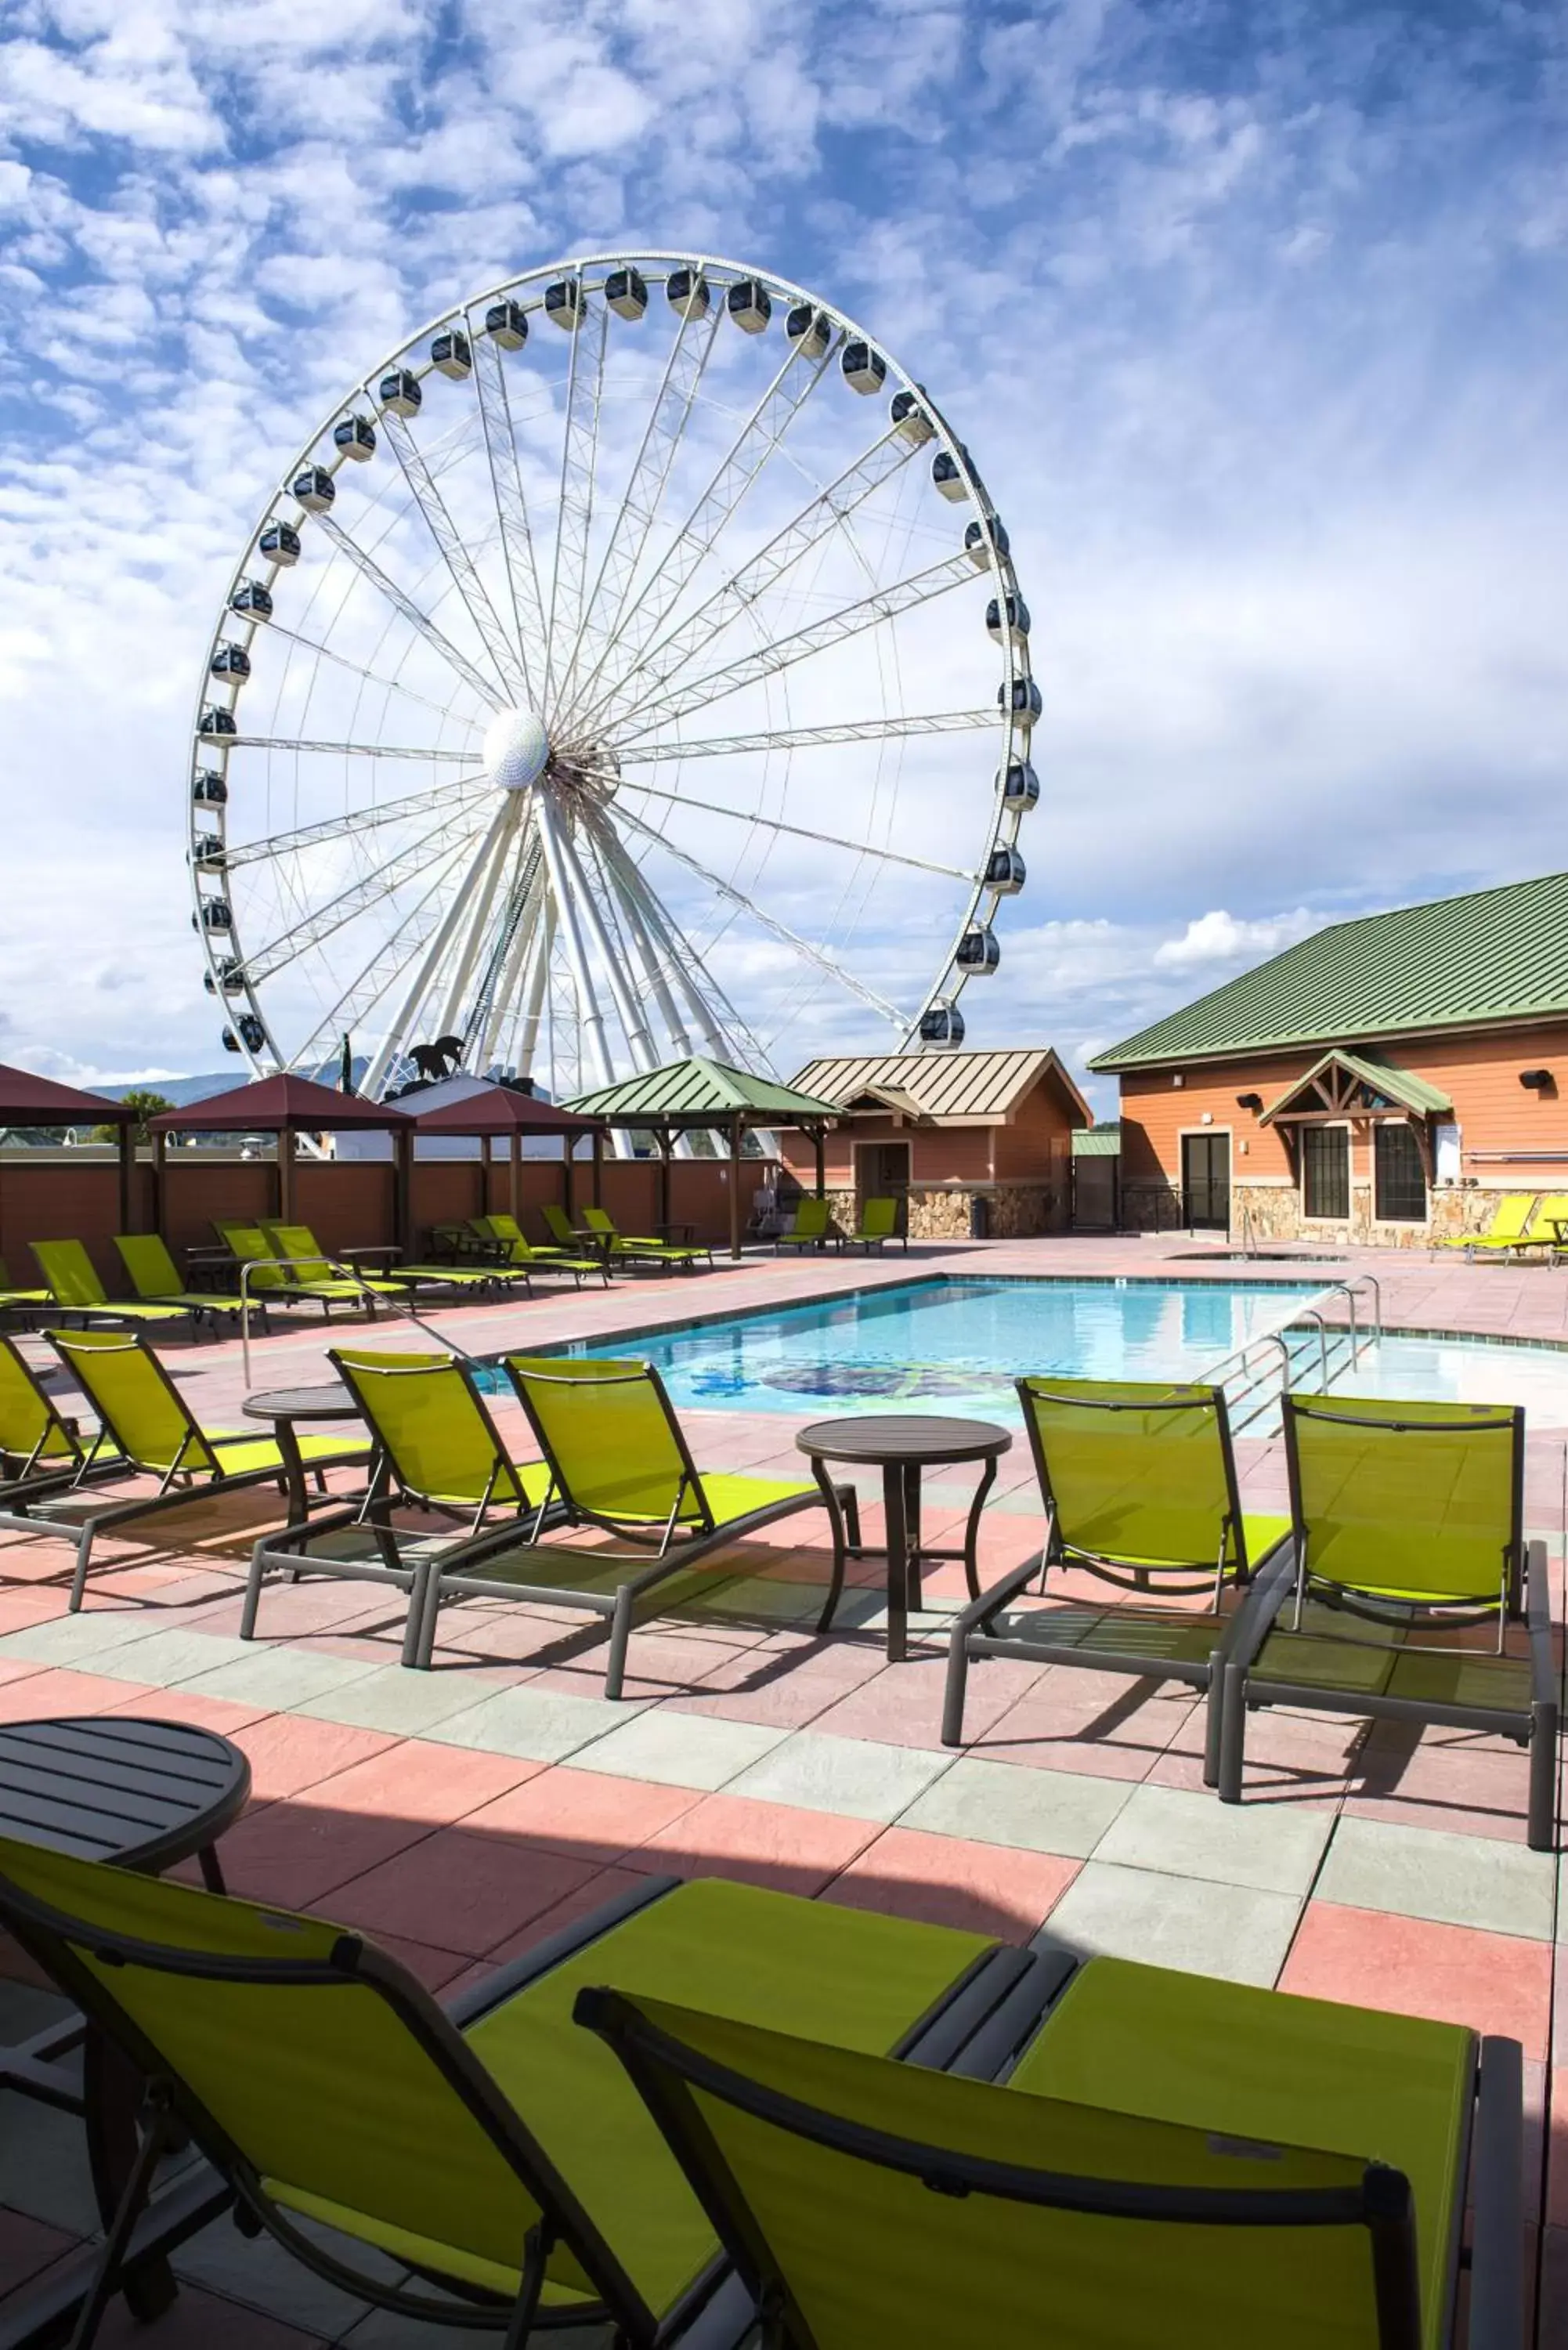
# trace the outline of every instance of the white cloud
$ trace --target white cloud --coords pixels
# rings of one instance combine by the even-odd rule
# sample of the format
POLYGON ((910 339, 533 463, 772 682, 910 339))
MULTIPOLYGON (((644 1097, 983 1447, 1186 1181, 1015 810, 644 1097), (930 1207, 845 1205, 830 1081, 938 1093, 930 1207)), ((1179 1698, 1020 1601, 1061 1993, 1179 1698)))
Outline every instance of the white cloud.
POLYGON ((1221 909, 1211 911, 1189 922, 1180 936, 1164 941, 1156 948, 1152 960, 1157 966, 1179 972, 1200 971, 1220 964, 1258 962, 1272 957, 1321 927, 1321 920, 1302 907, 1291 912, 1270 918, 1239 920, 1221 909))

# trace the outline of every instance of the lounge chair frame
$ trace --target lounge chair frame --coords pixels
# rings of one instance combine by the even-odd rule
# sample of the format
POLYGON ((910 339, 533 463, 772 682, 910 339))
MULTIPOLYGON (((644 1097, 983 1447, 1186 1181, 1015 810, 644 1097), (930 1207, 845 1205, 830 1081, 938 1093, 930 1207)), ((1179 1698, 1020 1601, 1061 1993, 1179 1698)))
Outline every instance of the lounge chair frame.
MULTIPOLYGON (((1495 1610, 1479 1611, 1470 1602, 1421 1603, 1362 1598, 1353 1586, 1317 1583, 1313 1572, 1309 1528, 1306 1539, 1293 1416, 1297 1409, 1309 1412, 1314 1399, 1287 1396, 1283 1399, 1293 1518, 1297 1531, 1287 1572, 1259 1585, 1238 1615, 1220 1683, 1210 1690, 1210 1729, 1219 1761, 1219 1792, 1223 1802, 1242 1802, 1247 1714, 1276 1703, 1312 1711, 1436 1724, 1507 1737, 1529 1751, 1527 1840, 1532 1850, 1554 1850, 1557 1746, 1561 1715, 1558 1679, 1552 1659, 1549 1580, 1544 1543, 1523 1540, 1524 1413, 1517 1408, 1500 1408, 1497 1420, 1477 1424, 1484 1430, 1505 1420, 1513 1426, 1511 1524, 1495 1610), (1260 1670, 1260 1657, 1272 1634, 1300 1638, 1302 1603, 1308 1594, 1380 1625, 1418 1629, 1443 1623, 1461 1627, 1496 1620, 1501 1658, 1508 1618, 1522 1617, 1527 1633, 1531 1695, 1526 1707, 1449 1702, 1366 1690, 1338 1690, 1282 1672, 1260 1670), (1294 1621, 1282 1629, 1278 1618, 1293 1600, 1294 1621)), ((1364 1423, 1401 1435, 1453 1434, 1451 1423, 1377 1419, 1364 1423)))
MULTIPOLYGON (((755 2306, 719 2254, 661 2315, 649 2308, 587 2212, 462 2036, 465 2030, 681 1887, 679 1877, 649 1877, 443 2003, 393 1960, 354 1934, 340 1935, 327 1963, 217 1958, 152 1945, 62 1916, 0 1876, 0 1919, 36 1961, 135 2065, 148 2084, 141 2143, 71 2336, 72 2350, 89 2350, 106 2309, 125 2277, 137 2225, 181 2186, 153 2196, 156 2164, 184 2137, 192 2138, 227 2189, 243 2233, 267 2232, 309 2272, 383 2312, 470 2331, 505 2327, 503 2350, 524 2350, 535 2328, 566 2334, 611 2323, 628 2350, 739 2350, 755 2324, 755 2306), (190 1979, 327 1989, 353 1982, 384 2000, 545 2215, 522 2249, 520 2292, 511 2304, 458 2278, 429 2273, 454 2297, 439 2302, 341 2261, 306 2233, 268 2195, 259 2174, 202 2099, 173 2072, 100 1979, 76 1960, 73 1943, 109 1965, 130 1960, 190 1979), (560 2313, 540 2306, 548 2253, 565 2241, 604 2297, 560 2313)), ((891 2053, 903 2061, 939 2066, 952 2060, 1039 1970, 1027 1953, 992 1943, 952 1982, 934 2008, 914 2021, 891 2053)))
MULTIPOLYGON (((1272 1585, 1293 1569, 1294 1551, 1283 1541, 1257 1562, 1249 1557, 1224 1392, 1211 1388, 1206 1406, 1193 1389, 1168 1399, 1065 1396, 1055 1399, 1088 1411, 1106 1412, 1212 1409, 1228 1500, 1218 1559, 1161 1567, 1159 1591, 1176 1598, 1208 1593, 1216 1638, 1205 1658, 1153 1655, 1132 1637, 1124 1648, 1093 1648, 1052 1638, 1045 1618, 1038 1633, 997 1634, 992 1621, 1038 1577, 1044 1596, 1052 1565, 1067 1564, 1126 1590, 1151 1591, 1148 1566, 1073 1549, 1063 1537, 1043 1441, 1030 1397, 1050 1382, 1024 1378, 1016 1381, 1032 1456, 1047 1513, 1047 1534, 1043 1547, 964 1608, 955 1618, 950 1633, 941 1736, 945 1744, 961 1745, 969 1663, 981 1657, 997 1656, 1142 1678, 1174 1679, 1199 1690, 1215 1691, 1241 1630, 1241 1610, 1226 1621, 1219 1614, 1227 1586, 1272 1585), (1226 1555, 1233 1539, 1239 1555, 1233 1562, 1226 1555)), ((1220 1719, 1211 1703, 1204 1764, 1205 1783, 1218 1784, 1220 1767, 1220 1719)), ((1126 1621, 1134 1633, 1141 1617, 1129 1607, 1126 1621)))

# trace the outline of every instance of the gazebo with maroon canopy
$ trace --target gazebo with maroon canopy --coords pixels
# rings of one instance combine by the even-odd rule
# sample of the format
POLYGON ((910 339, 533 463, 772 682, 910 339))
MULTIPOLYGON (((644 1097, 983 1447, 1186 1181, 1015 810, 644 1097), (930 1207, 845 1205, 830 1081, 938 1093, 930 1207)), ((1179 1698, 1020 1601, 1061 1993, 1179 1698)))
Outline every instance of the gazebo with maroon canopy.
POLYGON ((63 1128, 111 1124, 119 1128, 119 1230, 132 1230, 132 1198, 135 1137, 139 1114, 123 1102, 72 1088, 36 1074, 0 1066, 0 1127, 63 1128))
MULTIPOLYGON (((563 1206, 569 1217, 572 1211, 572 1151, 578 1138, 591 1135, 594 1148, 593 1204, 599 1205, 604 1122, 582 1116, 500 1083, 479 1080, 457 1098, 445 1097, 421 1112, 417 1095, 404 1097, 417 1134, 480 1139, 483 1143, 500 1135, 508 1137, 509 1210, 514 1220, 519 1214, 519 1141, 524 1136, 556 1136, 563 1141, 563 1206)), ((480 1161, 483 1187, 488 1159, 483 1153, 480 1161)))
POLYGON ((294 1136, 300 1132, 379 1130, 393 1134, 397 1157, 397 1222, 400 1240, 406 1240, 408 1191, 408 1148, 414 1122, 400 1108, 344 1094, 315 1081, 285 1072, 219 1094, 190 1106, 160 1114, 148 1122, 155 1139, 159 1225, 164 1222, 164 1154, 168 1134, 198 1132, 272 1133, 277 1137, 278 1222, 294 1222, 294 1136))

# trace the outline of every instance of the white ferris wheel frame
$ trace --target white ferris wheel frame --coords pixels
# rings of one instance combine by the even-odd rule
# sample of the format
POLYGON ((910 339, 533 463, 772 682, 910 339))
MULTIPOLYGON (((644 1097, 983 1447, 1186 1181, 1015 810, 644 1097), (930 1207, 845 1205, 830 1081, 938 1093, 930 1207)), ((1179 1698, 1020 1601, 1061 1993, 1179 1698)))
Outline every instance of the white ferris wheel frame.
MULTIPOLYGON (((618 834, 621 826, 655 842, 712 890, 903 1032, 901 1050, 921 1045, 921 1023, 940 1007, 954 1007, 974 973, 956 961, 961 945, 977 931, 987 940, 1003 895, 987 878, 998 848, 1014 846, 1032 800, 1008 803, 1002 780, 1015 764, 1027 764, 1036 712, 1027 636, 1008 623, 1016 603, 1023 604, 1012 556, 983 481, 939 407, 886 346, 842 309, 810 290, 771 272, 716 255, 656 250, 589 254, 515 274, 441 312, 397 344, 329 409, 281 476, 235 564, 206 653, 192 730, 192 785, 188 793, 192 914, 207 967, 206 986, 223 1007, 249 1013, 263 1041, 235 1040, 254 1076, 296 1065, 314 1050, 339 1007, 335 1004, 290 1059, 275 1045, 259 990, 292 956, 267 962, 296 932, 271 942, 248 962, 230 909, 228 931, 206 926, 207 883, 227 899, 229 872, 284 846, 296 847, 396 819, 399 803, 369 804, 358 819, 351 814, 227 849, 228 803, 197 802, 194 780, 205 770, 226 779, 231 750, 267 745, 267 738, 213 735, 200 731, 205 712, 225 711, 232 720, 244 679, 222 680, 212 663, 222 647, 237 644, 247 656, 259 632, 292 633, 274 619, 235 610, 234 598, 253 582, 269 591, 291 566, 272 561, 259 550, 263 533, 277 524, 301 535, 321 526, 462 680, 493 710, 496 688, 330 514, 305 512, 294 496, 299 474, 313 465, 335 475, 348 460, 333 431, 356 416, 385 432, 455 585, 506 689, 525 699, 546 702, 555 681, 556 608, 564 583, 577 624, 564 671, 567 715, 598 711, 661 653, 667 660, 660 684, 669 689, 703 615, 728 596, 738 609, 746 574, 782 576, 804 549, 794 544, 815 513, 819 536, 922 448, 944 451, 959 474, 971 513, 981 520, 984 558, 977 562, 968 550, 692 681, 723 688, 723 677, 750 669, 758 679, 922 598, 910 592, 925 580, 930 594, 987 572, 1000 614, 1001 690, 993 708, 639 744, 681 702, 668 691, 646 713, 649 723, 627 739, 618 767, 661 758, 684 764, 753 752, 993 727, 1001 740, 991 815, 982 849, 972 871, 747 811, 745 819, 775 833, 815 841, 949 877, 969 885, 953 936, 918 1007, 911 1014, 860 983, 838 958, 806 940, 618 803, 614 825, 577 827, 560 823, 545 793, 504 793, 448 908, 414 950, 415 979, 365 1078, 366 1092, 379 1091, 410 1038, 404 1031, 424 1004, 464 916, 479 895, 448 1006, 455 1006, 472 978, 504 860, 494 853, 500 837, 524 823, 528 800, 538 843, 518 907, 516 952, 508 951, 497 992, 502 1017, 491 1012, 475 1039, 475 1065, 487 1066, 492 1040, 508 1032, 530 1063, 537 1045, 553 953, 564 944, 587 1048, 604 1082, 615 1074, 581 925, 585 916, 634 1066, 656 1066, 659 1055, 640 1005, 653 1008, 676 1046, 700 1047, 730 1058, 742 1046, 766 1059, 731 1003, 640 872, 618 834), (630 553, 618 549, 647 452, 690 321, 683 317, 658 390, 627 493, 589 585, 591 510, 574 501, 569 484, 576 441, 597 433, 609 307, 602 301, 606 277, 618 269, 649 271, 649 284, 666 283, 675 269, 707 280, 713 310, 707 343, 672 431, 655 503, 630 553), (930 440, 905 441, 889 423, 777 534, 705 598, 693 614, 680 618, 685 587, 749 485, 779 446, 800 403, 851 342, 861 342, 882 364, 877 400, 910 394, 931 427, 930 440), (831 329, 820 356, 794 342, 697 508, 690 514, 628 607, 642 546, 689 417, 709 350, 725 318, 731 287, 753 281, 790 306, 809 305, 831 329), (482 322, 487 308, 514 299, 531 322, 545 316, 545 287, 574 283, 582 306, 599 294, 599 357, 590 417, 576 414, 576 359, 587 328, 574 327, 547 615, 514 448, 497 447, 499 423, 510 432, 500 349, 482 322), (445 331, 467 338, 514 611, 514 643, 456 531, 433 519, 446 512, 416 441, 379 396, 382 377, 405 369, 421 380, 434 370, 428 344, 445 331), (794 367, 814 368, 692 556, 691 524, 710 499, 717 498, 738 450, 794 367), (650 635, 618 679, 616 629, 644 601, 679 549, 690 559, 685 576, 656 617, 650 635), (614 560, 621 567, 621 598, 599 650, 585 659, 587 619, 614 560), (524 604, 543 638, 545 680, 542 694, 528 672, 524 604), (585 848, 613 897, 617 938, 612 939, 582 866, 585 848), (216 830, 222 854, 216 862, 198 852, 216 830), (899 443, 884 474, 872 462, 899 443)), ((296 751, 358 751, 474 768, 473 755, 441 747, 400 753, 395 745, 351 745, 280 737, 275 746, 296 751)), ((438 874, 421 905, 447 880, 457 857, 433 846, 445 828, 438 823, 410 854, 438 874)), ((327 910, 338 919, 319 927, 318 937, 390 893, 399 881, 384 882, 357 908, 350 902, 369 884, 353 885, 327 910)), ((742 811, 699 800, 685 790, 635 786, 644 795, 742 819, 742 811)), ((493 786, 483 774, 460 779, 472 787, 462 812, 472 818, 493 786)), ((395 994, 401 969, 379 985, 369 1005, 395 994)), ((438 791, 411 795, 404 810, 421 799, 433 816, 438 791)), ((369 983, 374 957, 338 999, 369 983)))

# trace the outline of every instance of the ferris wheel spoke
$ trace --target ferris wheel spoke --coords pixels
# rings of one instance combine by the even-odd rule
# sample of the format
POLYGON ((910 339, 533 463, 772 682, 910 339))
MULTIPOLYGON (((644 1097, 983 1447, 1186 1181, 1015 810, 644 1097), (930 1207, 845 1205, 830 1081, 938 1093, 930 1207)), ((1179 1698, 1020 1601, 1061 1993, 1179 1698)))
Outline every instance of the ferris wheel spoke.
POLYGON ((331 513, 323 513, 314 518, 333 544, 472 691, 486 708, 493 711, 504 699, 493 678, 486 678, 450 640, 331 513))
MULTIPOLYGON (((532 1075, 545 1009, 556 939, 556 919, 553 906, 541 887, 538 912, 531 931, 527 950, 526 980, 522 994, 520 1013, 511 1028, 506 1057, 521 1075, 532 1075)), ((501 1027, 498 1022, 496 1035, 499 1041, 501 1027)))
POLYGON ((792 837, 885 862, 973 885, 978 876, 952 866, 909 855, 869 841, 857 840, 809 827, 794 825, 754 811, 694 798, 688 794, 667 791, 635 780, 626 783, 623 789, 670 803, 673 806, 722 816, 747 827, 759 826, 778 835, 792 837))
POLYGON ((772 1066, 765 1047, 704 962, 618 837, 607 827, 607 852, 628 899, 639 912, 670 980, 690 1004, 696 1023, 711 1051, 722 1059, 739 1051, 759 1070, 772 1066))
POLYGON ((472 812, 467 809, 460 816, 444 821, 415 841, 403 847, 379 867, 313 910, 256 952, 244 957, 245 974, 253 984, 273 976, 363 913, 393 896, 399 888, 422 874, 431 859, 450 854, 455 858, 473 836, 472 812))
POLYGON ((586 579, 593 518, 599 426, 609 312, 607 302, 591 297, 579 273, 576 282, 580 317, 572 336, 546 646, 544 697, 545 712, 555 714, 566 693, 576 663, 584 617, 586 579))
POLYGON ((613 852, 617 845, 607 827, 595 827, 589 837, 606 893, 617 902, 622 931, 629 941, 634 970, 639 972, 641 983, 656 1004, 673 1049, 680 1057, 689 1055, 692 1049, 690 1032, 680 1010, 642 913, 617 868, 613 852))
MULTIPOLYGON (((646 693, 669 682, 693 659, 706 650, 734 619, 755 607, 762 597, 909 461, 915 449, 889 429, 808 502, 764 546, 730 575, 685 619, 653 642, 619 681, 624 690, 636 684, 646 693)), ((602 698, 588 714, 590 723, 605 707, 602 698)))
POLYGON ((586 682, 602 681, 601 701, 628 676, 685 589, 695 570, 732 519, 757 475, 784 439, 792 423, 829 366, 829 353, 813 362, 798 348, 790 351, 742 427, 694 507, 622 616, 618 630, 586 682))
POLYGON ((667 854, 803 958, 877 1012, 878 1015, 898 1026, 906 1025, 906 1015, 894 1004, 854 977, 827 950, 807 940, 765 910, 733 884, 624 808, 618 814, 667 854))
POLYGON ((440 1016, 441 1034, 453 1034, 463 1028, 462 1001, 485 941, 493 904, 506 869, 514 856, 523 808, 517 795, 511 794, 502 811, 504 824, 473 885, 472 911, 448 979, 445 1006, 440 1016))
POLYGON ((612 918, 595 890, 569 828, 562 826, 556 836, 561 870, 586 922, 634 1065, 646 1070, 657 1066, 658 1055, 635 993, 629 984, 624 950, 618 952, 618 941, 612 934, 612 918))
POLYGON ((273 859, 319 844, 355 837, 381 827, 452 808, 460 795, 464 804, 479 799, 491 787, 488 777, 475 775, 396 800, 346 813, 303 827, 260 837, 225 848, 224 871, 266 859, 273 859))
POLYGON ((404 419, 389 411, 383 416, 383 427, 410 492, 472 623, 484 644, 500 680, 514 699, 527 689, 517 650, 504 629, 464 540, 404 419))
POLYGON ((244 749, 345 756, 410 760, 462 765, 472 768, 473 752, 437 747, 396 746, 384 743, 275 736, 240 735, 230 739, 228 747, 236 750, 244 749))
POLYGON ((402 682, 400 679, 389 676, 357 662, 327 645, 317 641, 273 619, 264 623, 269 635, 283 638, 316 660, 322 660, 386 691, 396 692, 432 712, 444 720, 451 714, 446 708, 402 682))
POLYGON ((618 506, 597 575, 584 608, 584 628, 579 633, 561 700, 568 712, 586 637, 591 633, 603 650, 614 640, 639 562, 660 510, 667 485, 708 363, 716 345, 724 310, 719 304, 705 319, 690 308, 682 312, 625 494, 618 506))
POLYGON ((818 747, 993 728, 999 722, 996 710, 981 709, 896 718, 892 717, 811 727, 756 732, 749 734, 632 744, 618 754, 621 765, 708 757, 727 757, 789 749, 818 747))
POLYGON ((533 699, 535 672, 542 681, 547 635, 536 557, 528 516, 501 353, 492 336, 484 332, 473 338, 474 377, 493 495, 498 516, 525 692, 533 699))
POLYGON ((684 688, 639 711, 627 740, 637 741, 657 725, 679 720, 782 671, 975 579, 974 567, 961 552, 904 577, 725 666, 691 679, 684 688))

